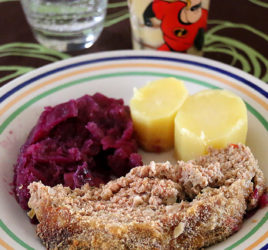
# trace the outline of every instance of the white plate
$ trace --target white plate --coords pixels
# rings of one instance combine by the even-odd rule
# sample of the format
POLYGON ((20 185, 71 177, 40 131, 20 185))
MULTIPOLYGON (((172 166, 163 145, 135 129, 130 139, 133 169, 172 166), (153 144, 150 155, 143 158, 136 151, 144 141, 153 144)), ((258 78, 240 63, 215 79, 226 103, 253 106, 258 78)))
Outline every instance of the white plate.
MULTIPOLYGON (((13 175, 13 168, 20 148, 37 119, 44 106, 57 104, 87 94, 93 94, 98 91, 110 97, 121 98, 128 104, 133 92, 133 87, 140 87, 149 81, 163 77, 172 76, 182 79, 191 94, 207 88, 221 88, 229 90, 241 96, 248 105, 249 128, 247 144, 250 146, 267 178, 268 178, 268 135, 267 112, 268 108, 267 101, 267 85, 250 75, 229 66, 207 59, 182 54, 158 52, 132 51, 115 51, 81 56, 62 61, 40 68, 12 81, 0 89, 0 191, 0 248, 15 249, 44 249, 35 234, 35 226, 30 224, 25 212, 19 206, 10 192, 13 175)), ((259 210, 252 218, 245 221, 241 230, 223 242, 211 247, 215 249, 258 249, 263 248, 267 243, 268 207, 259 210)), ((143 156, 145 162, 153 159, 160 161, 169 160, 170 154, 147 154, 143 156)))

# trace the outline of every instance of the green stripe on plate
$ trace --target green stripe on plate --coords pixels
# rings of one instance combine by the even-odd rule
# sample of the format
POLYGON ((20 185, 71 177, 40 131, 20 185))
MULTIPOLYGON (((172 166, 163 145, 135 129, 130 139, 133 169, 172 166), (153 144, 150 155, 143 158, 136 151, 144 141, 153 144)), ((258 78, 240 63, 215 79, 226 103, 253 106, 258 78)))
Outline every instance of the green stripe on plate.
POLYGON ((247 109, 262 123, 266 130, 268 130, 268 123, 262 115, 258 112, 250 105, 246 102, 247 109))
POLYGON ((33 98, 21 106, 16 110, 1 124, 0 129, 0 134, 3 134, 2 133, 5 129, 11 122, 13 120, 21 113, 27 108, 36 102, 41 99, 62 89, 64 89, 72 86, 75 85, 87 82, 94 80, 112 77, 125 76, 142 76, 140 75, 145 76, 146 75, 151 76, 168 77, 172 77, 179 78, 179 79, 192 82, 196 84, 215 89, 219 89, 219 88, 211 84, 195 79, 188 77, 177 75, 161 73, 151 72, 119 72, 121 73, 116 73, 104 74, 88 77, 72 81, 61 85, 51 89, 33 98))
MULTIPOLYGON (((220 88, 209 83, 188 77, 184 76, 164 73, 150 72, 121 72, 119 73, 115 73, 98 75, 90 77, 80 79, 69 82, 49 90, 41 94, 30 100, 21 106, 15 111, 1 124, 0 129, 0 135, 4 131, 7 126, 23 111, 34 103, 43 98, 62 89, 75 85, 79 84, 98 79, 113 77, 134 75, 139 76, 144 75, 164 77, 174 77, 183 80, 187 81, 213 89, 218 89, 220 88)), ((249 104, 247 102, 246 104, 249 110, 261 123, 268 131, 268 127, 267 122, 263 116, 249 104)))
MULTIPOLYGON (((1 124, 0 129, 0 134, 2 134, 6 127, 21 113, 30 106, 41 99, 49 95, 66 88, 76 85, 88 82, 94 80, 112 77, 131 76, 146 76, 169 77, 173 77, 209 88, 214 89, 218 89, 220 88, 209 83, 196 79, 184 76, 172 74, 165 73, 151 72, 138 72, 132 71, 130 72, 122 72, 106 74, 97 75, 89 77, 78 79, 61 85, 44 92, 33 98, 25 103, 17 109, 1 124)), ((15 234, 11 232, 5 224, 1 221, 0 225, 7 234, 13 239, 17 242, 24 247, 28 249, 33 249, 25 243, 18 238, 15 234)), ((250 105, 247 102, 246 104, 250 112, 262 123, 264 127, 268 130, 267 122, 263 116, 250 105)), ((249 232, 246 236, 248 236, 247 238, 243 237, 239 242, 238 245, 247 239, 253 234, 261 227, 263 223, 261 224, 259 223, 256 227, 249 232)), ((261 220, 263 221, 266 216, 261 220)))
POLYGON ((26 249, 30 250, 34 250, 34 248, 30 247, 30 246, 20 239, 5 225, 1 219, 0 220, 0 226, 3 230, 4 231, 15 241, 20 244, 20 245, 26 249))
POLYGON ((249 238, 268 220, 268 211, 265 215, 257 225, 247 234, 239 240, 230 246, 231 247, 225 248, 225 250, 229 250, 233 249, 249 238))

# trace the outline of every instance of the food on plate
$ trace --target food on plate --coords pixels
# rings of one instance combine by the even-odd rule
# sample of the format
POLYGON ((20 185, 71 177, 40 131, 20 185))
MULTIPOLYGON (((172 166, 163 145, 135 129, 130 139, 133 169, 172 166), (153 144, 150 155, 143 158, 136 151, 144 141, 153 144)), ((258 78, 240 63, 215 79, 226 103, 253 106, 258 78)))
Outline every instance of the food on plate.
POLYGON ((168 163, 158 163, 152 162, 148 165, 133 168, 125 177, 119 178, 99 187, 91 187, 87 184, 78 189, 72 190, 68 187, 60 185, 53 187, 46 186, 38 182, 31 183, 29 187, 31 196, 29 202, 29 206, 36 215, 39 222, 37 226, 37 234, 48 249, 63 249, 67 248, 92 249, 199 249, 223 240, 237 231, 241 226, 245 212, 256 207, 259 199, 263 192, 265 183, 263 174, 249 148, 243 145, 231 145, 223 149, 210 149, 209 154, 187 162, 179 161, 175 166, 168 163))
POLYGON ((24 209, 28 209, 29 190, 27 188, 30 183, 34 181, 41 181, 46 185, 53 186, 59 184, 73 188, 80 187, 86 183, 95 186, 108 181, 113 177, 119 177, 126 174, 132 168, 142 164, 141 157, 137 152, 137 145, 133 135, 133 127, 129 107, 125 106, 122 99, 118 99, 109 98, 99 93, 97 93, 92 96, 86 95, 76 100, 74 100, 51 107, 46 107, 25 143, 22 147, 15 167, 14 184, 16 197, 19 203, 24 209))
POLYGON ((174 118, 178 110, 187 97, 188 96, 188 92, 183 83, 183 82, 174 78, 165 78, 153 81, 141 88, 134 90, 134 95, 130 102, 130 106, 131 114, 137 139, 142 148, 148 151, 159 152, 167 150, 174 146, 174 118))
POLYGON ((207 153, 209 147, 220 148, 226 147, 229 143, 245 143, 246 139, 248 125, 247 116, 247 110, 245 105, 241 98, 231 92, 224 90, 205 90, 188 97, 178 112, 175 119, 175 152, 178 159, 185 160, 189 160, 201 155, 207 153))
POLYGON ((148 151, 159 152, 171 149, 175 143, 175 153, 177 158, 181 160, 189 160, 207 153, 209 147, 220 148, 226 147, 229 143, 245 143, 247 132, 247 109, 245 104, 240 97, 226 90, 205 90, 188 97, 188 92, 184 85, 181 81, 174 78, 164 78, 151 82, 138 90, 135 89, 133 97, 130 102, 130 106, 131 114, 137 139, 142 148, 148 151))

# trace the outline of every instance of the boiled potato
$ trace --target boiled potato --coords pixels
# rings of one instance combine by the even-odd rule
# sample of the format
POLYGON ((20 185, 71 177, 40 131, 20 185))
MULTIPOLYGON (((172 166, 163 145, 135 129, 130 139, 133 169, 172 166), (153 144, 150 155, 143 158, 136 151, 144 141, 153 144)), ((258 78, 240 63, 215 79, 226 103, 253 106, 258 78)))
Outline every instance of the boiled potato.
POLYGON ((247 110, 245 105, 241 98, 230 92, 223 90, 206 90, 189 97, 184 103, 178 112, 175 119, 175 151, 177 159, 186 161, 197 157, 198 156, 206 154, 209 147, 222 148, 231 143, 245 143, 246 139, 248 125, 247 120, 247 110))
POLYGON ((159 152, 167 150, 174 146, 174 119, 177 112, 187 97, 188 96, 188 92, 183 83, 183 82, 174 78, 165 78, 151 82, 140 89, 134 89, 134 95, 130 102, 130 108, 134 126, 138 141, 142 148, 148 151, 155 152, 159 152))

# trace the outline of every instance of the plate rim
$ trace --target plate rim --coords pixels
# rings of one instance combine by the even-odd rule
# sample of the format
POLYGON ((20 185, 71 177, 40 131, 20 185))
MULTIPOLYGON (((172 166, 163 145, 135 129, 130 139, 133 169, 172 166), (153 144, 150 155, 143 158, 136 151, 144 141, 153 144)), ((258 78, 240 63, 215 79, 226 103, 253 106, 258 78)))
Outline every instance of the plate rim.
MULTIPOLYGON (((237 80, 244 85, 247 85, 251 89, 259 93, 264 98, 268 99, 268 84, 259 79, 252 75, 238 68, 236 68, 225 63, 221 62, 208 58, 187 54, 171 52, 156 51, 130 50, 119 50, 115 51, 108 51, 98 52, 82 55, 75 56, 47 64, 33 70, 14 79, 8 82, 4 85, 0 87, 0 105, 3 101, 2 98, 4 94, 11 90, 13 86, 16 87, 21 83, 29 80, 35 76, 53 71, 53 70, 63 68, 69 65, 72 65, 79 62, 88 61, 91 59, 93 60, 97 58, 110 57, 112 58, 119 57, 136 56, 141 58, 138 59, 146 59, 144 57, 155 57, 160 56, 158 57, 177 59, 183 60, 191 62, 200 62, 209 66, 215 67, 219 69, 222 67, 225 71, 229 71, 235 75, 242 78, 256 86, 266 93, 262 94, 257 90, 245 83, 237 80)), ((204 66, 197 65, 202 68, 204 66)), ((217 72, 218 75, 222 73, 217 72)))
MULTIPOLYGON (((34 77, 45 72, 52 70, 53 68, 60 67, 78 62, 80 62, 91 58, 91 59, 99 56, 101 58, 103 55, 107 57, 107 55, 113 57, 113 55, 120 56, 118 51, 111 51, 107 52, 101 52, 78 56, 45 65, 30 72, 26 74, 14 79, 0 88, 0 98, 2 93, 5 93, 7 87, 12 87, 16 86, 22 82, 34 77)), ((238 72, 242 72, 241 75, 248 75, 248 78, 254 79, 254 83, 259 82, 263 85, 264 89, 267 87, 265 83, 253 76, 241 70, 220 62, 215 61, 211 59, 205 58, 201 58, 197 56, 187 55, 183 55, 184 59, 188 59, 192 61, 201 60, 205 62, 214 63, 216 62, 219 65, 224 65, 224 68, 228 69, 230 66, 231 71, 238 72)), ((119 52, 124 56, 133 55, 137 55, 136 51, 128 50, 123 50, 119 52)), ((170 56, 171 54, 170 52, 155 52, 153 53, 165 57, 166 55, 170 56)), ((139 56, 145 56, 150 55, 151 57, 153 52, 138 52, 139 56)), ((177 58, 178 53, 174 53, 171 58, 177 58)), ((179 58, 183 56, 180 54, 179 58)), ((214 73, 217 74, 219 73, 214 73)), ((1 101, 0 104, 1 106, 1 101)), ((0 221, 1 223, 1 218, 0 221)))

